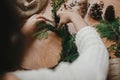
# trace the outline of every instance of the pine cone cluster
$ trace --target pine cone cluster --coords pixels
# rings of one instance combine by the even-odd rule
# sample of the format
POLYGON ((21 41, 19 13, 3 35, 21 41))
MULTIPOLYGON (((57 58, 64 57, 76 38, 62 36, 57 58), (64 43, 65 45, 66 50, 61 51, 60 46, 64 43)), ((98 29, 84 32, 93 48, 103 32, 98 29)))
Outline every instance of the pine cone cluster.
POLYGON ((89 14, 93 19, 97 20, 101 20, 102 18, 102 14, 103 14, 101 6, 98 4, 96 3, 92 5, 90 9, 89 14))
POLYGON ((115 20, 115 11, 113 6, 111 5, 110 5, 106 8, 105 15, 104 16, 105 20, 110 22, 115 20))

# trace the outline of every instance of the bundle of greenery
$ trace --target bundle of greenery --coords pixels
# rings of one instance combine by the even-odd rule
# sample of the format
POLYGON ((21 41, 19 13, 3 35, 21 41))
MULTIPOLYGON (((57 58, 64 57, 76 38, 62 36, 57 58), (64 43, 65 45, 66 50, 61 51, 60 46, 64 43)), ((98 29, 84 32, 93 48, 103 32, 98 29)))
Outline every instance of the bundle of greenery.
POLYGON ((107 40, 115 42, 115 44, 114 44, 109 47, 108 46, 108 51, 112 52, 110 51, 114 52, 117 57, 120 57, 120 18, 115 18, 115 11, 113 6, 111 5, 110 4, 107 8, 105 13, 104 20, 102 20, 101 19, 100 24, 96 25, 96 29, 97 28, 99 33, 100 33, 102 38, 106 38, 107 40))
POLYGON ((57 10, 60 8, 61 4, 65 2, 65 0, 59 0, 55 1, 53 0, 52 3, 52 7, 53 7, 52 11, 54 20, 55 22, 55 26, 51 25, 52 24, 40 23, 38 24, 38 28, 41 30, 33 34, 33 37, 39 37, 37 38, 41 40, 43 38, 47 38, 48 36, 48 31, 50 31, 54 32, 59 36, 62 38, 62 45, 61 58, 59 62, 63 61, 68 62, 73 62, 76 58, 77 60, 77 58, 79 55, 77 49, 77 48, 74 42, 75 40, 75 34, 71 34, 68 29, 68 26, 66 24, 61 26, 61 27, 58 28, 59 19, 56 15, 57 10))

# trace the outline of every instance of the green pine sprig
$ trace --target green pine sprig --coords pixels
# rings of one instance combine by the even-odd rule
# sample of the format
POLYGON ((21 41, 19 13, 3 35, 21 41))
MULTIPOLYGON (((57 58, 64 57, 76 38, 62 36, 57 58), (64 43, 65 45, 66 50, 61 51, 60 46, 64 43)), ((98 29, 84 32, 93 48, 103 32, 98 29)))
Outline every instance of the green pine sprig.
POLYGON ((108 47, 108 51, 112 51, 116 53, 114 54, 118 57, 120 57, 120 18, 116 18, 115 20, 110 22, 108 21, 103 20, 99 23, 101 24, 96 25, 97 30, 100 34, 102 38, 106 38, 106 39, 114 42, 117 44, 111 45, 112 46, 108 47))

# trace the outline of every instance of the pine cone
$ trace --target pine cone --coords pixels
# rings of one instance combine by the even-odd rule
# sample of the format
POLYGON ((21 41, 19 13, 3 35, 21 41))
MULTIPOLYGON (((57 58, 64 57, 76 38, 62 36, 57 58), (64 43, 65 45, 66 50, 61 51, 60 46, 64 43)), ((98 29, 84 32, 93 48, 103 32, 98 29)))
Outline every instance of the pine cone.
POLYGON ((115 20, 115 14, 114 7, 111 5, 109 5, 106 9, 104 17, 105 19, 106 20, 110 22, 115 20))
POLYGON ((99 4, 96 3, 92 5, 90 11, 89 10, 89 14, 93 19, 97 20, 101 20, 102 18, 102 13, 103 15, 102 10, 102 9, 99 4))

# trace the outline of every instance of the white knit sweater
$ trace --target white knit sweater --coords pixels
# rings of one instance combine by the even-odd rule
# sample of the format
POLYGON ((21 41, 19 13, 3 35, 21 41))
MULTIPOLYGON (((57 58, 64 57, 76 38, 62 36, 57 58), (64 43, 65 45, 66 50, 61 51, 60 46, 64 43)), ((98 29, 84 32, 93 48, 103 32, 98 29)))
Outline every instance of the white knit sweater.
POLYGON ((54 70, 46 69, 33 70, 25 71, 18 71, 11 73, 14 74, 19 78, 22 80, 106 80, 108 68, 109 59, 108 58, 108 54, 107 50, 98 34, 95 29, 89 26, 84 28, 83 28, 77 33, 76 38, 76 44, 78 48, 79 53, 80 55, 76 61, 70 64, 68 63, 60 63, 58 67, 54 70))

